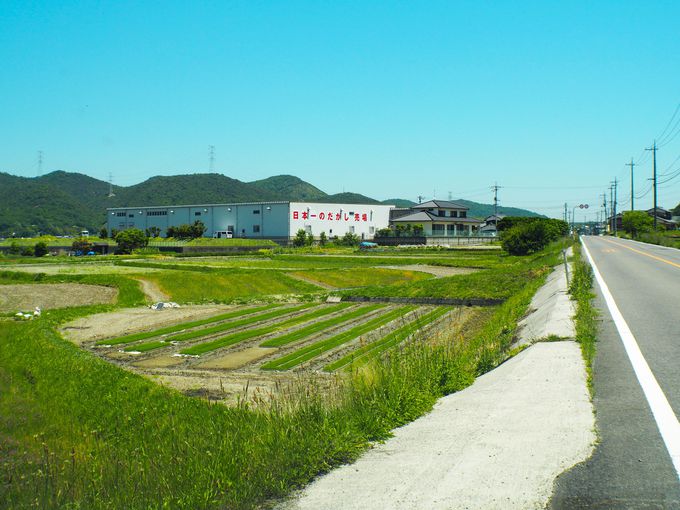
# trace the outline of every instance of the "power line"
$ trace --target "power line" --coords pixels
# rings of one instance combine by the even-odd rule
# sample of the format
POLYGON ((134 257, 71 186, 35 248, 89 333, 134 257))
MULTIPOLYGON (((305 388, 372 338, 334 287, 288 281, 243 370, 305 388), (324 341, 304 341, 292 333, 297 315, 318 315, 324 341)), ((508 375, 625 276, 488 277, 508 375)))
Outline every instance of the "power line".
POLYGON ((673 121, 680 110, 680 103, 678 103, 673 114, 666 125, 661 133, 655 138, 659 140, 659 141, 663 140, 663 138, 665 135, 669 127, 673 121))

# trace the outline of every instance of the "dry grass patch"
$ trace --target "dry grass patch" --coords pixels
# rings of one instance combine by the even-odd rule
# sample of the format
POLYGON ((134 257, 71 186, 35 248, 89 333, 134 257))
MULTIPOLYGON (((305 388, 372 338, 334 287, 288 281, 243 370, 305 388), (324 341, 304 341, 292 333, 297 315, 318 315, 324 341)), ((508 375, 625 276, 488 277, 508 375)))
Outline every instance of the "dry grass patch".
POLYGON ((118 289, 104 286, 69 283, 61 283, 57 284, 20 284, 0 285, 0 312, 9 312, 21 310, 33 310, 37 305, 43 309, 50 309, 114 303, 118 295, 118 289))

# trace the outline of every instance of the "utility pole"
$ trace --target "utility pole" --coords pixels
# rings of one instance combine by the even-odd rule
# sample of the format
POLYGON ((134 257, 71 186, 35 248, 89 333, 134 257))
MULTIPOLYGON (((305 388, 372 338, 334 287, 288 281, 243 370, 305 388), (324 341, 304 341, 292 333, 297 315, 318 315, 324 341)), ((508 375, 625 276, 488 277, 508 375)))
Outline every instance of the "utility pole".
POLYGON ((656 152, 658 149, 655 141, 651 148, 644 149, 653 151, 653 179, 652 177, 653 185, 653 214, 654 228, 656 231, 657 225, 657 183, 656 160, 656 152))
POLYGON ((564 206, 564 220, 566 223, 567 219, 567 204, 565 201, 564 206))
POLYGON ((612 184, 613 198, 611 204, 612 210, 613 226, 614 236, 617 232, 617 220, 616 216, 617 212, 617 188, 618 182, 616 177, 612 184))
POLYGON ((630 187, 631 191, 630 190, 631 202, 631 210, 634 211, 634 168, 635 164, 633 158, 631 158, 631 162, 627 164, 626 165, 626 166, 630 166, 631 183, 630 187))
POLYGON ((607 223, 608 223, 608 219, 607 202, 607 198, 606 193, 604 193, 601 195, 603 198, 604 218, 607 223))
POLYGON ((213 145, 209 145, 209 171, 210 173, 214 173, 215 152, 215 146, 213 145))
POLYGON ((494 192, 494 216, 498 215, 497 214, 498 204, 498 190, 502 187, 497 185, 497 183, 495 183, 491 188, 494 192))

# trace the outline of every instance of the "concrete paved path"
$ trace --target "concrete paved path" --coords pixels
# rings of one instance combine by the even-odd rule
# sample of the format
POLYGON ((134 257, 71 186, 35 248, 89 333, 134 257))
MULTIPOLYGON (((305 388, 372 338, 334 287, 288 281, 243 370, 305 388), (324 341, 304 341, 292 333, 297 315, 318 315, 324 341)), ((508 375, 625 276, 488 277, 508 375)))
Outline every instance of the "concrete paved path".
POLYGON ((354 464, 344 466, 315 481, 298 498, 281 505, 280 509, 462 509, 466 508, 505 509, 543 508, 550 497, 554 480, 561 472, 589 456, 594 442, 594 420, 586 386, 586 377, 579 347, 573 342, 537 343, 491 372, 481 377, 469 388, 440 400, 431 413, 395 431, 395 436, 367 453, 354 464))

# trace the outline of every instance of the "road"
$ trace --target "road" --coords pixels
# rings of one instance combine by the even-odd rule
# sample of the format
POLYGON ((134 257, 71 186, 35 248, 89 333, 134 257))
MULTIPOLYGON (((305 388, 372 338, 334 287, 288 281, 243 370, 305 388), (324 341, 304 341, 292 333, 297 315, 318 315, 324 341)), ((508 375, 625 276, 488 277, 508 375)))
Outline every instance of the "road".
POLYGON ((592 457, 558 478, 550 507, 557 509, 588 508, 645 508, 680 509, 680 409, 680 250, 667 248, 614 238, 587 236, 583 241, 602 280, 596 284, 595 304, 601 312, 593 379, 595 392, 594 403, 600 441, 592 457), (610 308, 612 299, 620 314, 610 308))

